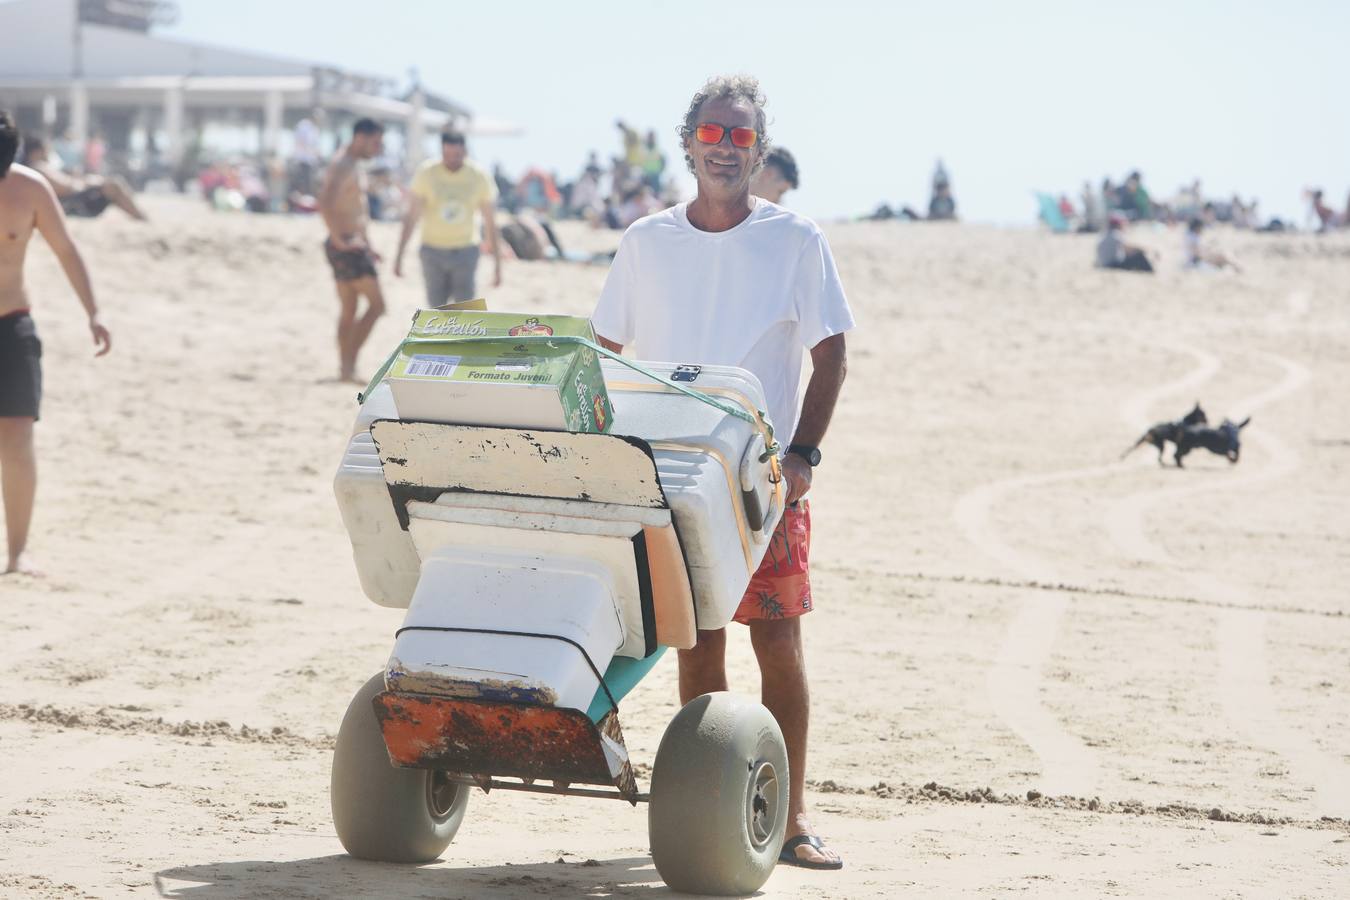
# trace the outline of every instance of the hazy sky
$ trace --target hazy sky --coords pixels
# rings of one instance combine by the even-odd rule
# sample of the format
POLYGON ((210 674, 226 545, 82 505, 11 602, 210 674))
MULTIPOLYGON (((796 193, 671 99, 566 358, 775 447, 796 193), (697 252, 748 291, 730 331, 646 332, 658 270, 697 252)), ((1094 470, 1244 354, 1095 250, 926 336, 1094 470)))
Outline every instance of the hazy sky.
POLYGON ((476 140, 470 150, 483 162, 501 161, 512 174, 533 163, 571 177, 592 148, 607 156, 618 148, 614 118, 657 129, 673 166, 683 167, 674 131, 692 94, 710 73, 747 72, 758 76, 767 95, 771 138, 794 151, 802 171, 802 187, 788 202, 809 215, 827 219, 866 212, 880 202, 926 204, 928 178, 937 156, 947 164, 964 218, 1021 223, 1034 217, 1033 189, 1078 192, 1083 181, 1139 168, 1155 195, 1170 196, 1180 184, 1200 176, 1209 195, 1259 196, 1263 212, 1302 216, 1300 190, 1311 183, 1326 187, 1334 205, 1343 206, 1350 186, 1350 119, 1345 89, 1350 83, 1350 2, 1331 0, 1106 3, 1029 0, 1018 2, 855 2, 851 0, 551 2, 451 2, 435 0, 179 0, 180 20, 162 35, 257 50, 405 79, 415 65, 427 86, 456 99, 482 115, 521 123, 524 137, 476 140))

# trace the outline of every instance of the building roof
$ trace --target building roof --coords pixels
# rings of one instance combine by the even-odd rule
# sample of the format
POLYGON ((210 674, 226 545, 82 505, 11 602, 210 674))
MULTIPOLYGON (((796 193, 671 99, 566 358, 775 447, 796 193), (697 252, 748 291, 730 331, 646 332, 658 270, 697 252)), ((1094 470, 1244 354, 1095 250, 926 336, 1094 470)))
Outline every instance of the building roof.
MULTIPOLYGON (((74 40, 79 0, 12 0, 0 3, 0 85, 12 88, 65 86, 78 77, 93 86, 107 87, 154 84, 156 80, 183 79, 200 87, 229 83, 262 85, 269 82, 290 91, 307 90, 334 100, 361 97, 361 106, 372 111, 386 107, 390 116, 405 116, 409 106, 396 96, 394 79, 317 62, 285 58, 160 37, 132 27, 117 27, 87 22, 79 24, 80 46, 77 51, 74 40)), ((440 98, 434 110, 452 118, 472 119, 472 111, 460 104, 440 98)))

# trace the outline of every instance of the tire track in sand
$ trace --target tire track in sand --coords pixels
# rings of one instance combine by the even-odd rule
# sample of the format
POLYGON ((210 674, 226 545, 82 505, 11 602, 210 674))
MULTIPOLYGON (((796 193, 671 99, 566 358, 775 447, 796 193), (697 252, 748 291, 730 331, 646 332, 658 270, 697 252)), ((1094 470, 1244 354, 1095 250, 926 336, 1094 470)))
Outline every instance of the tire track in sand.
MULTIPOLYGON (((1248 587, 1227 582, 1211 572, 1190 570, 1151 538, 1145 521, 1151 507, 1171 505, 1208 492, 1246 489, 1283 479, 1301 466, 1300 454, 1275 434, 1254 430, 1245 441, 1260 447, 1271 462, 1263 468, 1215 481, 1139 493, 1117 502, 1107 511, 1106 528, 1111 541, 1123 552, 1136 559, 1176 569, 1204 595, 1223 598, 1231 605, 1215 610, 1217 651, 1219 655, 1218 696, 1226 715, 1254 745, 1275 752, 1285 759, 1298 779, 1313 786, 1312 802, 1319 814, 1343 817, 1350 813, 1350 766, 1319 749, 1312 741, 1282 721, 1276 707, 1266 655, 1265 630, 1268 614, 1248 587)), ((1279 383, 1236 404, 1250 414, 1301 389, 1312 377, 1308 370, 1296 362, 1270 354, 1259 355, 1285 371, 1279 383)))
MULTIPOLYGON (((999 716, 1041 760, 1042 789, 1051 793, 1090 795, 1097 785, 1099 768, 1095 756, 1081 739, 1069 733, 1044 706, 1039 695, 1044 666, 1049 658, 1069 596, 1062 591, 1045 591, 1024 600, 1010 622, 986 679, 987 692, 999 716)), ((989 520, 991 510, 1002 498, 1021 490, 1069 481, 1115 475, 1125 471, 1117 461, 1109 464, 1003 479, 977 487, 958 499, 952 515, 970 543, 1026 579, 1049 585, 1066 581, 1052 564, 1014 546, 996 533, 989 520)), ((1147 409, 1162 398, 1198 388, 1220 369, 1219 359, 1195 348, 1174 348, 1195 358, 1197 367, 1179 379, 1132 394, 1121 404, 1120 415, 1132 425, 1147 416, 1147 409)))

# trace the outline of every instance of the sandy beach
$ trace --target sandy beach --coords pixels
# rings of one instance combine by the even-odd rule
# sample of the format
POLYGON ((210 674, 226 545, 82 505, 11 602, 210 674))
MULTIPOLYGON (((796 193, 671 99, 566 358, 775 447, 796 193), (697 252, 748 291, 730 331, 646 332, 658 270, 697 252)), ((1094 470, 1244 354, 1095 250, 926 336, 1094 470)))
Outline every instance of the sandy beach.
MULTIPOLYGON (((1245 273, 1182 271, 1180 230, 1133 228, 1130 239, 1164 254, 1155 278, 1091 269, 1093 238, 978 226, 876 222, 825 226, 860 326, 849 338, 851 368, 813 491, 815 611, 806 626, 814 711, 809 780, 817 825, 848 866, 837 874, 779 867, 763 897, 1123 896, 1344 897, 1350 884, 1350 337, 1350 237, 1214 232, 1245 273), (1182 470, 1157 465, 1152 447, 1118 458, 1150 423, 1182 415, 1199 398, 1212 419, 1252 417, 1237 466, 1200 450, 1182 470)), ((384 663, 402 612, 377 608, 362 595, 330 484, 355 412, 354 387, 333 382, 335 300, 317 219, 220 214, 181 198, 147 197, 148 226, 112 214, 71 226, 89 262, 115 348, 95 361, 81 314, 49 250, 35 240, 28 279, 45 351, 46 393, 38 437, 41 472, 31 551, 49 576, 0 578, 0 896, 15 897, 329 898, 334 897, 516 898, 669 896, 649 860, 645 809, 611 801, 475 793, 464 826, 442 861, 422 868, 379 865, 346 858, 331 826, 327 788, 333 736, 352 693, 384 663)), ((602 266, 509 262, 492 308, 588 315, 606 272, 602 266)), ((676 703, 674 659, 668 657, 625 703, 624 731, 643 779, 676 703)), ((383 272, 390 307, 359 362, 368 374, 404 331, 422 296, 416 263, 404 280, 383 272)), ((745 635, 733 634, 732 677, 746 694, 759 690, 745 635)), ((575 249, 611 250, 619 236, 570 226, 561 235, 575 249)), ((397 226, 374 230, 376 248, 392 257, 397 226)))

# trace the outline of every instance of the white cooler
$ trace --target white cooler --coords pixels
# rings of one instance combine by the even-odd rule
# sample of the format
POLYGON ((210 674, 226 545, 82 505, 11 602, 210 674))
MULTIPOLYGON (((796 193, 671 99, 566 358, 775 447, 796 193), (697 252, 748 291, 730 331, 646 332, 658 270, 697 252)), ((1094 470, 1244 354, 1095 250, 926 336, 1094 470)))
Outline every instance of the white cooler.
POLYGON ((366 596, 378 605, 405 609, 411 601, 420 575, 420 561, 408 531, 403 528, 393 506, 370 428, 375 420, 399 418, 389 386, 383 382, 372 390, 359 409, 351 435, 335 478, 334 487, 340 512, 351 542, 358 575, 366 596))
MULTIPOLYGON (((673 514, 688 567, 700 630, 721 628, 731 621, 750 579, 766 552, 769 537, 781 514, 781 501, 772 503, 767 464, 759 461, 765 446, 755 426, 653 380, 613 360, 604 359, 602 367, 615 416, 614 432, 641 438, 652 446, 661 483, 673 514), (754 493, 755 499, 747 501, 746 493, 754 493)), ((673 363, 641 362, 642 366, 668 380, 679 370, 695 376, 682 384, 753 415, 765 409, 762 386, 748 370, 723 366, 690 367, 673 363)))
POLYGON ((586 709, 599 685, 591 666, 577 663, 582 652, 603 671, 623 641, 623 627, 613 602, 614 589, 605 565, 571 557, 531 557, 522 567, 520 557, 450 547, 438 550, 423 563, 423 576, 399 633, 385 675, 388 690, 543 704, 586 709), (489 632, 508 629, 552 636, 547 638, 489 632))

